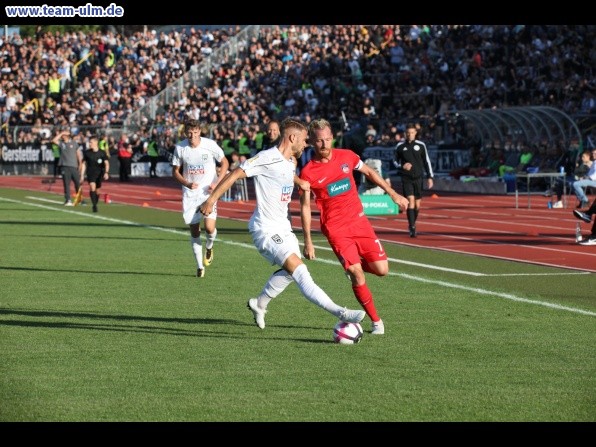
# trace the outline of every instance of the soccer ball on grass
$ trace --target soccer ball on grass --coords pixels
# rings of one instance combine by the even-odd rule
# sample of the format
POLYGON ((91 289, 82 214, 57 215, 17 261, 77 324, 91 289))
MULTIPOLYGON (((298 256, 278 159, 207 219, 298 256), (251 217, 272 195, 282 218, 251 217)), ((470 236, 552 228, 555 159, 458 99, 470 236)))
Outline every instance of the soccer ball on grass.
POLYGON ((333 339, 335 343, 344 344, 353 344, 358 343, 361 341, 363 334, 363 329, 359 323, 352 323, 340 321, 334 326, 333 335, 333 339))

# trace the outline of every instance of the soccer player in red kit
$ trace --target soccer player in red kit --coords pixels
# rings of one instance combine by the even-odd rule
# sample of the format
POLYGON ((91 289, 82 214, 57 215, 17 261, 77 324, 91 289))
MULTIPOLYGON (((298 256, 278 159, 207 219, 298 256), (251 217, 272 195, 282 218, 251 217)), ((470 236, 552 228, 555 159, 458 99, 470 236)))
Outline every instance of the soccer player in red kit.
POLYGON ((373 228, 364 212, 352 171, 356 170, 365 175, 367 179, 382 188, 403 211, 407 210, 408 200, 399 194, 378 174, 364 163, 356 153, 348 149, 332 149, 333 134, 330 123, 322 118, 311 122, 309 126, 309 141, 314 150, 313 158, 301 169, 300 178, 310 183, 310 193, 300 191, 302 225, 304 233, 304 254, 307 259, 315 259, 315 251, 311 236, 311 193, 320 212, 321 230, 328 240, 331 247, 350 278, 355 296, 372 321, 372 334, 379 335, 384 334, 384 325, 376 310, 372 294, 367 286, 364 271, 380 276, 386 276, 389 270, 387 256, 373 228))

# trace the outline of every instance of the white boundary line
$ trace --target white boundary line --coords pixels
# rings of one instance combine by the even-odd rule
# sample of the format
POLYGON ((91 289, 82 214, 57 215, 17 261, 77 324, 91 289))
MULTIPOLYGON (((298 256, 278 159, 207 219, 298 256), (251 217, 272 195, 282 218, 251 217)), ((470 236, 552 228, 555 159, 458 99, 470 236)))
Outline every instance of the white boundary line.
MULTIPOLYGON (((496 292, 490 290, 462 285, 438 280, 433 280, 409 274, 389 272, 389 275, 423 283, 434 284, 445 287, 464 290, 484 295, 492 296, 518 302, 546 307, 591 316, 596 316, 596 312, 588 311, 585 310, 537 300, 533 300, 506 293, 496 292)), ((135 222, 101 216, 80 212, 69 209, 56 208, 55 206, 49 206, 0 197, 0 200, 47 209, 61 211, 86 217, 95 218, 112 222, 124 224, 176 234, 187 235, 186 231, 177 230, 161 227, 142 224, 135 222)), ((225 244, 256 250, 253 244, 249 244, 222 240, 218 238, 219 241, 225 244)), ((316 261, 333 265, 340 265, 337 260, 322 259, 318 258, 316 261)), ((57 201, 27 196, 28 199, 44 201, 52 203, 61 203, 57 201)), ((415 263, 410 264, 428 268, 444 269, 442 268, 415 263)), ((390 257, 390 261, 396 263, 407 263, 390 257)), ((320 249, 331 251, 329 247, 316 247, 320 249)), ((477 272, 476 276, 489 276, 477 272)))

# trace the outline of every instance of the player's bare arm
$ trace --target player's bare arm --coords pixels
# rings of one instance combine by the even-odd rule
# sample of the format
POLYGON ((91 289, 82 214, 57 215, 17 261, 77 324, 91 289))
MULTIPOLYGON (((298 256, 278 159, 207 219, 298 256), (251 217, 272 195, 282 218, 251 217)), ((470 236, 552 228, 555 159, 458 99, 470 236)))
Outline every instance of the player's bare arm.
POLYGON ((173 177, 182 185, 190 189, 197 189, 199 184, 195 183, 186 181, 182 174, 182 169, 183 169, 182 165, 178 166, 173 166, 173 177))
POLYGON ((228 175, 229 166, 229 162, 227 158, 228 157, 223 157, 221 161, 218 168, 219 170, 219 175, 217 179, 216 178, 216 182, 211 185, 210 186, 210 191, 213 192, 218 184, 228 175))
POLYGON ((197 211, 201 213, 206 216, 210 214, 213 210, 214 205, 217 201, 227 190, 231 188, 234 183, 238 180, 247 177, 245 171, 239 167, 237 167, 232 171, 226 174, 222 180, 218 184, 214 191, 210 195, 207 200, 200 205, 197 211))
POLYGON ((309 192, 310 190, 310 184, 308 181, 300 179, 297 175, 294 175, 294 182, 302 191, 309 192))
POLYGON ((401 211, 405 211, 408 207, 409 202, 408 199, 397 193, 386 180, 381 177, 378 173, 367 165, 362 163, 362 167, 358 170, 367 177, 370 181, 374 183, 381 188, 390 196, 394 203, 398 205, 401 211))
POLYGON ((311 211, 310 192, 304 192, 300 194, 301 214, 301 221, 303 230, 304 238, 304 249, 303 251, 305 258, 310 260, 315 259, 315 250, 314 246, 312 242, 311 231, 311 211))

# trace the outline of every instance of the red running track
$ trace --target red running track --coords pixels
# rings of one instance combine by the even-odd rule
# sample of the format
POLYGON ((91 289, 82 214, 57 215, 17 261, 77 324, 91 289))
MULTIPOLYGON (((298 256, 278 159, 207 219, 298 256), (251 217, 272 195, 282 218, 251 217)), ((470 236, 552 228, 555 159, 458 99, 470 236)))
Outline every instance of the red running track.
MULTIPOLYGON (((519 209, 514 196, 502 195, 495 196, 458 194, 435 192, 438 197, 432 198, 429 194, 424 197, 417 224, 418 238, 409 238, 405 214, 390 217, 374 216, 370 218, 380 239, 384 242, 462 253, 596 273, 596 246, 582 246, 575 243, 575 229, 578 221, 572 214, 576 201, 574 196, 569 196, 566 209, 547 209, 548 197, 532 195, 530 210, 526 194, 519 197, 519 209)), ((101 192, 108 194, 114 202, 181 212, 180 186, 171 178, 148 179, 135 177, 131 183, 122 183, 114 179, 104 183, 101 192)), ((52 192, 61 200, 63 189, 61 179, 52 184, 42 183, 48 177, 30 176, 2 176, 0 180, 0 187, 52 192)), ((255 204, 254 199, 244 203, 219 201, 218 212, 221 217, 248 221, 255 204)), ((293 226, 300 227, 299 205, 297 200, 293 200, 291 206, 293 226)), ((313 230, 319 230, 318 213, 313 212, 313 230)), ((591 225, 581 222, 584 236, 590 233, 591 225)), ((85 184, 85 196, 89 195, 85 184)))

